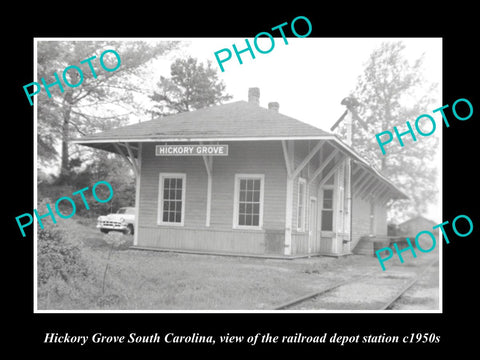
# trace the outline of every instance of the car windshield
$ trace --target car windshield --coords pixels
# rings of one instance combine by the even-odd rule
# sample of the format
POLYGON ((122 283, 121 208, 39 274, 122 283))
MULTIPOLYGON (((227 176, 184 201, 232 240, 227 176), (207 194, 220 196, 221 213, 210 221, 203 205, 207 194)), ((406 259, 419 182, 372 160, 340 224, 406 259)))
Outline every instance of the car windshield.
POLYGON ((120 208, 117 213, 120 214, 132 214, 134 213, 133 209, 129 208, 120 208))

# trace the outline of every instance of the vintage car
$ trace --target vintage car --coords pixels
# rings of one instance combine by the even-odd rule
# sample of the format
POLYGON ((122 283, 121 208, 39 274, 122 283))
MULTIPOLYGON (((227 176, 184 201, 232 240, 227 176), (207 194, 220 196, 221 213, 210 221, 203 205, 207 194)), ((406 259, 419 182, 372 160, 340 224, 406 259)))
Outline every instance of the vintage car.
POLYGON ((106 233, 110 231, 120 231, 126 234, 134 234, 135 212, 135 207, 122 207, 115 213, 109 214, 105 216, 99 216, 97 220, 97 228, 99 228, 101 232, 106 233))

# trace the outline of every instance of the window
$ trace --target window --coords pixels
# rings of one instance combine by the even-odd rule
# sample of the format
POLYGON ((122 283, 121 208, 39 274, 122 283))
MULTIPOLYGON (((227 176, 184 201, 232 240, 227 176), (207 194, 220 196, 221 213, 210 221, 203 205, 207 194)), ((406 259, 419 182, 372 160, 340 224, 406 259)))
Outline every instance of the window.
POLYGON ((306 184, 306 180, 302 178, 299 178, 298 187, 297 211, 297 231, 305 231, 305 214, 306 184))
POLYGON ((235 177, 234 212, 233 228, 255 228, 260 229, 263 224, 263 191, 264 175, 237 174, 235 177))
POLYGON ((186 181, 186 175, 183 174, 160 173, 159 190, 159 198, 158 221, 158 225, 173 225, 184 226, 185 193, 186 181))
POLYGON ((324 188, 323 191, 322 212, 321 221, 321 231, 333 231, 333 188, 324 188))

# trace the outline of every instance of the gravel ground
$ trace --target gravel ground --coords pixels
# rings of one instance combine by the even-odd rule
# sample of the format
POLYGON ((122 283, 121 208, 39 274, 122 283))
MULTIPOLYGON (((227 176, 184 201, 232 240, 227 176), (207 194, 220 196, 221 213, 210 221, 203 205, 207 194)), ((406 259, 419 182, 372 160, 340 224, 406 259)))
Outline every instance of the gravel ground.
MULTIPOLYGON (((340 270, 343 279, 356 279, 351 282, 340 286, 321 295, 288 308, 288 310, 378 310, 397 295, 408 283, 419 275, 421 279, 388 308, 392 310, 439 310, 439 263, 431 264, 438 260, 438 250, 430 253, 419 253, 415 259, 410 253, 404 253, 404 261, 403 265, 398 259, 392 259, 385 263, 387 271, 379 271, 372 268, 372 264, 367 262, 357 267, 355 263, 357 259, 351 259, 352 263, 340 270), (367 273, 367 276, 361 277, 351 276, 361 268, 363 273, 367 273)), ((319 287, 316 291, 321 291, 324 287, 319 287)))
POLYGON ((428 268, 423 277, 413 286, 408 290, 395 302, 391 308, 393 310, 420 310, 439 309, 439 264, 437 264, 428 268))

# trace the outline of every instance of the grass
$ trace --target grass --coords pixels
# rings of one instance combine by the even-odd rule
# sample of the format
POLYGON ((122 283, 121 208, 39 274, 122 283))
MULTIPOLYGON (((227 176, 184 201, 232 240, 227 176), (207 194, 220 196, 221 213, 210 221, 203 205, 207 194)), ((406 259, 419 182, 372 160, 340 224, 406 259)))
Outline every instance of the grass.
POLYGON ((107 237, 95 229, 95 223, 86 219, 76 220, 72 218, 65 221, 64 225, 73 239, 82 249, 82 255, 88 265, 91 276, 86 279, 73 279, 72 284, 60 284, 60 280, 38 288, 38 309, 129 310, 250 310, 272 309, 276 306, 317 289, 350 276, 373 270, 381 271, 376 257, 352 256, 339 258, 327 257, 320 257, 292 260, 283 260, 202 255, 135 250, 129 248, 133 241, 133 236, 122 235, 124 244, 112 252, 110 259, 108 259, 110 248, 107 237), (104 272, 108 262, 108 270, 104 272))

